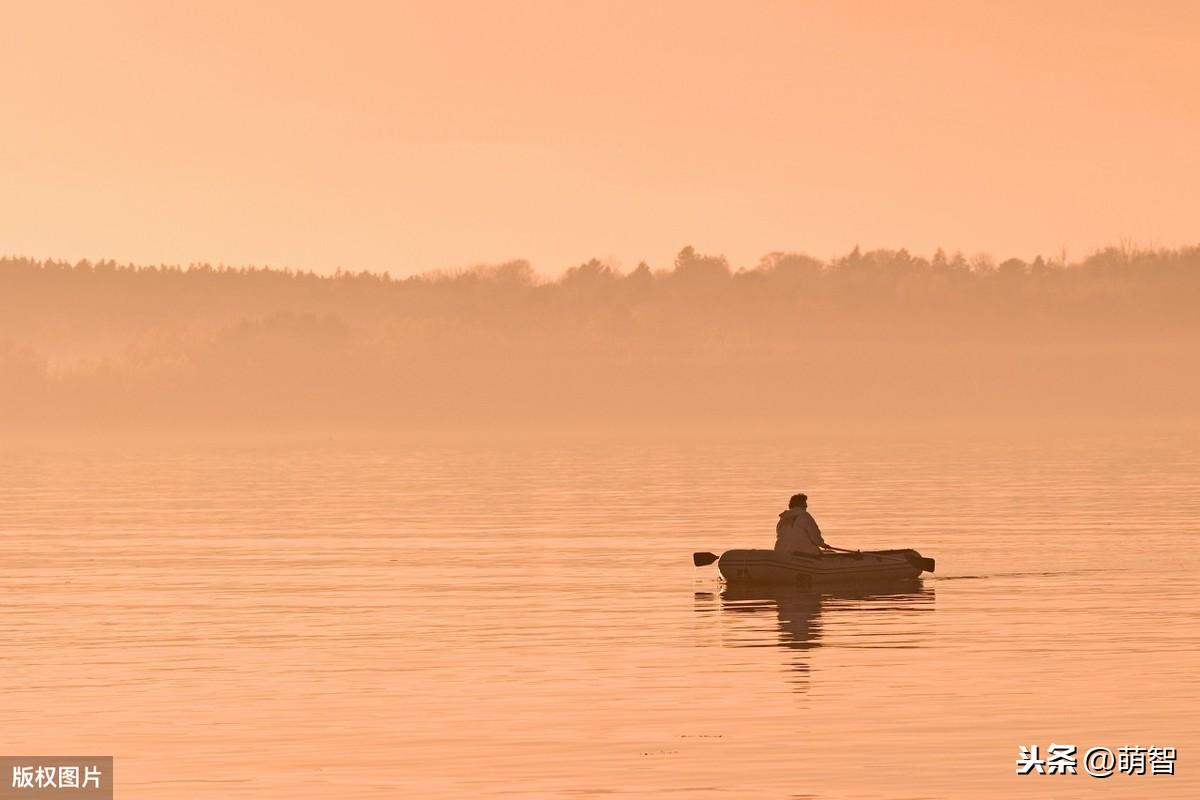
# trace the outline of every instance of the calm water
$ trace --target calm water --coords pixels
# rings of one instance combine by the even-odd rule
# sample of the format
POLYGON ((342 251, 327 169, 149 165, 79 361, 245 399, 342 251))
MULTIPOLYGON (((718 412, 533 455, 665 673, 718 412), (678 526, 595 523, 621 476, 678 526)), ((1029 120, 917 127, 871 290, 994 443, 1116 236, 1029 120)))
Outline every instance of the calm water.
POLYGON ((321 798, 605 796, 684 798, 883 798, 1196 796, 1200 789, 1200 587, 1200 453, 1192 436, 1138 440, 815 441, 633 444, 585 440, 528 445, 334 444, 8 448, 0 450, 1 751, 13 754, 114 753, 120 798, 321 798), (714 568, 693 569, 691 551, 770 545, 780 504, 801 488, 832 544, 854 547, 911 546, 937 558, 938 573, 915 586, 870 594, 723 593, 714 568), (1175 777, 1014 776, 1018 744, 1172 746, 1179 750, 1175 777))

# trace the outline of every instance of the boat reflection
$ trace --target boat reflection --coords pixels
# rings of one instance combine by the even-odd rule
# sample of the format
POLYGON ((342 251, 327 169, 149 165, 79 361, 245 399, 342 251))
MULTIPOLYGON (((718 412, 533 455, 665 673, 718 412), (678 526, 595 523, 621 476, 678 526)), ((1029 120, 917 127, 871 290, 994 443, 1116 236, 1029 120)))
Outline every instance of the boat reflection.
MULTIPOLYGON (((721 625, 721 645, 727 647, 764 647, 785 648, 792 651, 808 651, 822 647, 870 648, 910 648, 923 646, 928 628, 921 619, 913 616, 934 610, 934 590, 918 578, 860 587, 832 588, 810 591, 787 587, 726 586, 719 594, 700 592, 696 594, 697 611, 711 611, 718 602, 720 615, 731 623, 721 625)), ((806 652, 789 659, 789 664, 794 671, 794 686, 797 691, 807 691, 811 654, 806 652)))

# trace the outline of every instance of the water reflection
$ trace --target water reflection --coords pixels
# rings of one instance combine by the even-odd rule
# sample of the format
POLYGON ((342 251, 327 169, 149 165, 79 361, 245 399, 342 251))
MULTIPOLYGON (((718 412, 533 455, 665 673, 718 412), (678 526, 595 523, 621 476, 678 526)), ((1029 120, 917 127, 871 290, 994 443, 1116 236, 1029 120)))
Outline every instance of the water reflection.
POLYGON ((805 691, 809 688, 812 654, 807 652, 821 647, 860 648, 911 648, 923 646, 928 629, 919 615, 934 610, 935 591, 918 578, 869 586, 806 591, 790 587, 726 587, 718 595, 707 592, 696 592, 696 611, 709 612, 718 609, 725 623, 721 627, 721 646, 742 648, 753 647, 782 648, 797 652, 788 661, 796 679, 792 681, 795 691, 805 691))

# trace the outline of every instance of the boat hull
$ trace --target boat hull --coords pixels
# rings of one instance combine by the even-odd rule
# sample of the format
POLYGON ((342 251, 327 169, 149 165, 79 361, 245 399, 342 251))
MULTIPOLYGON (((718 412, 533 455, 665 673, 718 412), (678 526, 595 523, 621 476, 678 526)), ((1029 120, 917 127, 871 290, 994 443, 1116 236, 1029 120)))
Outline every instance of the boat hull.
POLYGON ((724 580, 730 584, 762 584, 807 586, 814 585, 861 583, 917 578, 932 563, 913 549, 873 551, 858 553, 822 553, 818 556, 797 553, 789 555, 772 550, 727 550, 718 561, 718 567, 724 580))

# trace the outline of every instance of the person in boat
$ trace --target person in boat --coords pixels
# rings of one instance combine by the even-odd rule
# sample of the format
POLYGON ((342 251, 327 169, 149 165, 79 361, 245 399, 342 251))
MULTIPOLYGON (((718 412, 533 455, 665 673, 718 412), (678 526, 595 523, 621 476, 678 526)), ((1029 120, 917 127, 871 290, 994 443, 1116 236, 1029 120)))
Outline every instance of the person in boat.
POLYGON ((777 526, 777 537, 774 550, 789 555, 797 552, 809 555, 820 556, 822 549, 830 548, 823 538, 818 525, 807 509, 807 496, 801 492, 791 497, 788 509, 780 514, 777 526))

